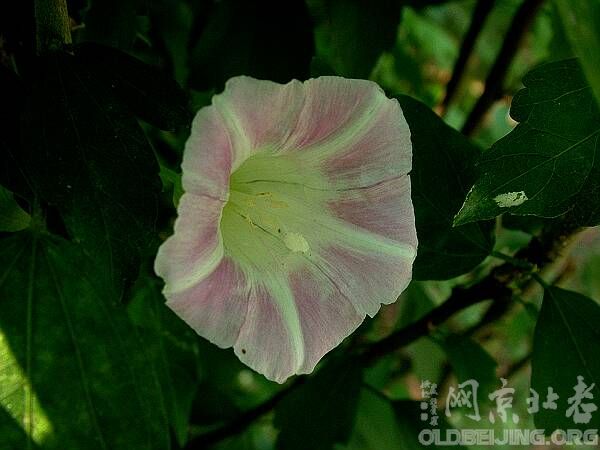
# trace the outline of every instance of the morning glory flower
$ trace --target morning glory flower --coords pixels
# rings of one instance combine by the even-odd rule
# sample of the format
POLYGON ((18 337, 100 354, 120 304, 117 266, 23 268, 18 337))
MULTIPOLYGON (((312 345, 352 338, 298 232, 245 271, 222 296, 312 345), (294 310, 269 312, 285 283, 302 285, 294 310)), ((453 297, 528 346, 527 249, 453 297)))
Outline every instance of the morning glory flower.
POLYGON ((282 382, 294 374, 310 373, 320 359, 356 329, 367 315, 374 316, 383 304, 393 303, 410 282, 417 241, 410 191, 411 150, 410 131, 397 101, 388 98, 374 82, 325 76, 303 82, 294 80, 284 85, 242 76, 228 80, 224 92, 213 97, 212 104, 197 113, 184 151, 182 183, 185 192, 180 201, 173 235, 159 248, 154 271, 164 279, 167 304, 200 335, 222 348, 232 347, 241 361, 273 381, 282 382))

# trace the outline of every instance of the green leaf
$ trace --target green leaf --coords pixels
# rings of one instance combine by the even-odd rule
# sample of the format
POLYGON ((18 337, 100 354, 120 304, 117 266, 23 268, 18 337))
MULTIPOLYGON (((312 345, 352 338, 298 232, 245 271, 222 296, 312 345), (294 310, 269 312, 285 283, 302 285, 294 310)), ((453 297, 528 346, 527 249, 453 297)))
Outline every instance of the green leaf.
POLYGON ((469 187, 476 179, 475 162, 480 154, 480 149, 464 136, 444 123, 439 117, 423 104, 407 96, 399 96, 399 100, 404 114, 410 128, 413 147, 413 169, 411 173, 412 194, 419 245, 417 257, 413 269, 413 277, 418 280, 448 279, 470 271, 489 255, 493 247, 493 222, 487 222, 456 227, 452 225, 453 218, 463 202, 469 187))
POLYGON ((352 429, 362 380, 362 371, 358 362, 352 359, 332 359, 304 384, 289 395, 277 406, 275 413, 275 425, 280 431, 277 442, 277 448, 281 450, 304 450, 308 448, 315 450, 331 449, 335 443, 346 442, 352 429))
POLYGON ((335 447, 339 450, 385 450, 407 449, 412 448, 410 440, 406 441, 402 431, 397 425, 393 408, 390 402, 386 399, 370 390, 363 389, 360 393, 355 425, 347 446, 335 447))
POLYGON ((160 182, 157 163, 152 150, 136 120, 121 104, 106 85, 69 55, 57 54, 41 61, 40 77, 26 106, 23 129, 24 148, 20 163, 27 171, 31 183, 40 197, 58 208, 69 231, 95 261, 98 269, 119 295, 123 290, 123 286, 135 279, 141 255, 148 251, 153 241, 160 182))
POLYGON ((457 335, 448 335, 438 343, 444 350, 453 369, 459 383, 472 379, 476 380, 479 384, 479 397, 484 398, 497 384, 498 380, 496 376, 496 371, 497 363, 479 344, 468 337, 457 335))
POLYGON ((193 401, 197 390, 199 374, 197 337, 193 330, 188 326, 166 306, 157 280, 143 277, 136 283, 134 295, 128 307, 129 316, 138 327, 146 349, 154 357, 153 364, 156 370, 162 388, 169 420, 179 445, 183 447, 187 440, 189 421, 193 401))
POLYGON ((400 2, 393 0, 379 0, 368 2, 357 0, 323 0, 312 2, 314 13, 319 24, 315 31, 317 50, 317 55, 325 59, 338 75, 355 78, 368 78, 382 52, 392 48, 396 40, 397 31, 400 20, 400 2))
MULTIPOLYGON (((445 436, 447 431, 451 426, 442 411, 438 416, 438 424, 432 427, 428 421, 421 420, 421 415, 424 411, 421 407, 421 402, 409 400, 401 400, 393 402, 393 406, 396 417, 397 425, 399 431, 402 436, 403 446, 399 448, 408 449, 421 449, 427 447, 419 441, 419 435, 423 429, 432 430, 439 430, 441 436, 445 436)), ((452 447, 465 450, 466 446, 456 444, 452 447)), ((429 442, 430 434, 428 433, 424 442, 429 442)))
POLYGON ((92 41, 100 43, 125 50, 129 50, 132 46, 136 37, 136 21, 137 9, 141 0, 91 0, 91 5, 84 19, 83 38, 86 41, 92 41))
POLYGON ((290 0, 285 2, 285 9, 277 0, 262 0, 255 2, 247 2, 232 0, 224 0, 218 2, 192 52, 191 65, 190 85, 199 90, 214 88, 220 89, 229 77, 242 74, 280 82, 286 82, 293 78, 306 79, 310 74, 310 64, 313 53, 312 26, 305 3, 301 0, 290 0))
POLYGON ((569 41, 580 61, 587 78, 590 83, 598 103, 600 103, 600 73, 597 68, 600 67, 600 3, 596 1, 582 0, 556 0, 555 2, 557 9, 562 21, 563 27, 569 41))
POLYGON ((0 184, 14 192, 18 192, 25 198, 29 199, 32 195, 22 169, 17 162, 17 156, 20 152, 20 141, 19 130, 21 109, 25 99, 25 86, 19 77, 12 71, 0 65, 0 184))
POLYGON ((189 100, 186 94, 178 84, 159 70, 119 50, 93 43, 85 43, 76 47, 76 57, 86 68, 96 76, 102 78, 112 89, 115 95, 135 114, 151 124, 163 129, 172 131, 191 126, 191 115, 188 109, 189 100))
MULTIPOLYGON (((444 433, 448 426, 443 415, 438 415, 438 423, 437 427, 431 427, 428 422, 421 420, 421 413, 420 402, 408 400, 390 401, 381 394, 363 388, 361 392, 354 431, 348 445, 335 448, 347 450, 406 450, 421 449, 426 447, 419 442, 419 435, 423 429, 438 429, 444 433)), ((456 446, 461 450, 464 446, 456 446)))
POLYGON ((3 231, 13 232, 25 229, 29 226, 31 218, 17 203, 14 198, 12 193, 1 186, 0 187, 0 232, 3 231))
POLYGON ((583 403, 593 403, 600 407, 600 360, 597 355, 600 344, 600 306, 592 300, 580 294, 558 288, 552 287, 545 291, 542 306, 535 329, 533 345, 531 387, 540 395, 540 410, 534 417, 536 427, 545 429, 549 433, 556 429, 591 429, 600 427, 600 414, 597 410, 588 424, 575 424, 572 417, 566 417, 567 410, 570 406, 567 399, 575 394, 574 388, 578 382, 578 377, 582 376, 587 386, 596 385, 591 391, 593 399, 584 399, 583 403), (541 405, 545 399, 548 387, 552 387, 560 397, 557 401, 557 410, 545 409, 541 405))
POLYGON ((520 123, 514 130, 495 144, 483 154, 478 164, 480 174, 455 220, 456 225, 479 220, 492 218, 503 213, 551 218, 570 212, 580 225, 592 225, 600 223, 600 158, 597 154, 600 131, 600 111, 585 77, 575 58, 544 65, 528 73, 523 80, 525 88, 515 96, 511 109, 511 116, 520 123))
MULTIPOLYGON (((0 405, 14 420, 0 423, 0 443, 5 436, 14 435, 14 422, 18 423, 30 438, 45 449, 79 449, 84 448, 115 449, 169 449, 169 439, 165 410, 158 378, 143 342, 122 307, 115 307, 110 295, 95 278, 96 265, 82 254, 76 245, 57 238, 33 234, 27 231, 12 235, 0 242, 0 309, 0 405)), ((24 440, 18 448, 27 448, 24 440)))
POLYGON ((171 0, 157 0, 150 3, 148 6, 150 8, 152 23, 156 28, 157 32, 161 39, 162 43, 168 52, 170 59, 170 63, 175 79, 180 83, 185 85, 189 74, 189 53, 188 44, 193 28, 195 19, 192 5, 182 1, 174 2, 171 0))

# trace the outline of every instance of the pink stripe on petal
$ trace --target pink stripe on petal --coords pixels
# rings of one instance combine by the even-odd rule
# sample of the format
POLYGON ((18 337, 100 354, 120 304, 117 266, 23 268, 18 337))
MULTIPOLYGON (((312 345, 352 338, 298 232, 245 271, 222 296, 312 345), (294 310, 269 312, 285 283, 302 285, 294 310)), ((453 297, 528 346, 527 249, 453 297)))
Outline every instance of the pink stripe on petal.
POLYGON ((226 200, 229 188, 229 179, 232 167, 232 151, 229 135, 222 118, 214 106, 210 106, 202 109, 198 112, 193 122, 190 137, 186 143, 182 165, 183 174, 182 179, 183 189, 187 192, 226 200))
POLYGON ((338 345, 359 326, 364 319, 364 314, 358 314, 350 300, 341 293, 333 283, 315 269, 311 271, 304 269, 298 272, 290 274, 290 283, 299 316, 304 339, 305 351, 304 361, 297 373, 311 373, 318 362, 323 356, 338 345))
POLYGON ((245 276, 230 258, 224 257, 212 273, 195 285, 187 290, 170 295, 167 305, 174 311, 200 335, 222 348, 230 347, 235 343, 245 318, 248 305, 248 294, 249 290, 245 276))
POLYGON ((389 304, 395 302, 397 298, 408 285, 412 276, 412 265, 413 259, 375 253, 369 254, 348 248, 331 247, 322 251, 320 255, 323 261, 319 264, 331 279, 335 280, 341 292, 350 299, 358 312, 372 317, 379 311, 381 304, 389 304))
POLYGON ((215 98, 215 104, 227 122, 236 154, 251 154, 255 151, 269 149, 273 150, 277 148, 285 141, 295 128, 303 103, 303 88, 301 83, 295 79, 284 85, 265 80, 259 80, 245 76, 231 78, 226 84, 225 91, 215 98))
POLYGON ((285 323, 282 312, 278 306, 278 300, 263 286, 253 286, 248 301, 248 310, 246 319, 240 331, 238 339, 234 347, 235 353, 241 361, 271 380, 281 383, 296 372, 300 362, 296 354, 291 334, 285 323))
POLYGON ((368 186, 376 182, 408 174, 411 169, 412 155, 410 132, 397 101, 393 100, 388 100, 381 103, 367 129, 362 132, 354 141, 345 146, 341 147, 323 163, 324 170, 336 186, 345 186, 349 187, 368 186))
POLYGON ((219 250, 220 243, 219 232, 219 223, 223 206, 222 201, 186 193, 181 197, 178 209, 178 217, 175 223, 173 235, 165 241, 159 249, 155 262, 155 272, 165 280, 168 290, 178 290, 178 286, 186 286, 197 281, 196 275, 207 263, 219 250))
POLYGON ((416 246, 415 221, 412 211, 410 180, 408 176, 403 177, 379 183, 367 188, 353 189, 340 192, 337 199, 329 202, 329 206, 337 217, 364 229, 398 242, 411 243, 416 246))
POLYGON ((323 144, 341 134, 346 132, 371 109, 376 97, 382 91, 375 83, 364 80, 353 80, 336 77, 321 77, 304 82, 305 101, 296 127, 285 146, 286 151, 299 151, 307 147, 319 144, 323 144))

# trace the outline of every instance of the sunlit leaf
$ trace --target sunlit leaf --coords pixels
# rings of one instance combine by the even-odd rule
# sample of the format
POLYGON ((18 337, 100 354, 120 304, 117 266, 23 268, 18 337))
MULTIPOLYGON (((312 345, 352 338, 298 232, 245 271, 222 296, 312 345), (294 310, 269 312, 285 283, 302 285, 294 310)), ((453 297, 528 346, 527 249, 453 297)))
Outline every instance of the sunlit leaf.
MULTIPOLYGON (((47 449, 84 448, 129 449, 133 448, 168 449, 167 416, 157 375, 152 360, 123 307, 116 305, 110 294, 95 277, 94 264, 80 252, 77 246, 60 239, 25 231, 4 239, 0 244, 0 265, 3 269, 0 278, 0 354, 0 405, 14 420, 0 423, 0 439, 13 434, 15 421, 32 440, 47 449)), ((27 448, 24 440, 19 448, 27 448)))

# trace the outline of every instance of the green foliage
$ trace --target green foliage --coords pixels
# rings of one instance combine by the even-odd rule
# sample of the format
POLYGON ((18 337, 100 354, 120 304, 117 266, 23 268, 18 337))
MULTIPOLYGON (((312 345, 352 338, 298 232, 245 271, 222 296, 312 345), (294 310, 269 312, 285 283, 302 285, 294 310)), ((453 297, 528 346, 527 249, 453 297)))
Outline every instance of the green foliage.
POLYGON ((115 49, 92 43, 84 43, 77 47, 76 52, 77 59, 90 71, 113 89, 115 96, 137 116, 159 128, 173 131, 190 126, 191 116, 188 106, 188 99, 186 94, 177 83, 157 69, 148 65, 137 59, 115 49))
POLYGON ((411 173, 412 194, 419 242, 418 253, 414 266, 413 277, 419 280, 452 278, 469 271, 482 261, 491 251, 494 241, 492 236, 493 222, 484 222, 453 227, 452 221, 476 176, 474 164, 481 151, 463 135, 448 126, 426 106, 407 96, 401 96, 399 100, 411 130, 411 138, 413 146, 413 169, 411 173))
POLYGON ((599 5, 585 0, 545 2, 536 13, 508 67, 501 96, 481 119, 481 128, 469 138, 458 131, 477 100, 503 41, 517 37, 509 26, 522 0, 497 1, 481 29, 451 105, 441 105, 477 1, 413 0, 308 0, 247 2, 235 0, 67 0, 74 43, 55 53, 35 48, 35 2, 11 2, 0 15, 0 449, 255 450, 375 450, 423 448, 418 436, 423 429, 483 428, 564 429, 600 427, 600 411, 593 411, 590 424, 576 424, 565 414, 580 375, 594 397, 586 400, 600 407, 599 306, 594 300, 598 291, 600 236, 595 228, 575 236, 580 241, 568 246, 574 227, 600 225, 599 106, 599 5), (171 233, 176 206, 183 192, 179 165, 193 114, 223 88, 228 78, 242 74, 282 82, 325 74, 372 79, 400 103, 410 127, 413 150, 412 193, 419 243, 413 282, 398 300, 360 327, 310 375, 280 387, 245 367, 232 353, 201 339, 165 305, 161 283, 150 270, 157 245, 171 233), (446 420, 443 410, 449 387, 470 379, 478 380, 482 421, 476 425, 459 413, 446 420), (489 393, 500 386, 500 375, 516 390, 513 408, 522 419, 518 424, 488 422, 489 393), (438 383, 438 426, 423 418, 421 380, 438 383), (534 415, 526 412, 530 384, 539 393, 540 410, 534 415), (400 339, 374 360, 363 357, 391 336, 400 339), (559 396, 556 411, 542 407, 550 385, 559 396), (543 298, 533 286, 543 284, 543 298))
MULTIPOLYGON (((574 422, 574 417, 567 417, 566 412, 573 403, 567 400, 575 395, 574 387, 578 384, 578 377, 582 377, 587 387, 595 385, 590 391, 595 400, 600 399, 600 363, 597 352, 600 341, 600 306, 592 300, 580 294, 558 288, 553 287, 546 289, 542 306, 536 327, 533 345, 531 387, 540 395, 540 409, 534 418, 536 426, 547 430, 577 428, 584 429, 600 428, 600 415, 592 413, 589 423, 574 422), (543 408, 542 404, 550 386, 559 397, 556 401, 559 406, 556 410, 543 408)), ((591 398, 582 398, 582 404, 595 403, 591 398)))
POLYGON ((36 194, 59 210, 70 233, 96 261, 98 269, 119 294, 123 292, 124 284, 133 282, 142 256, 149 248, 154 238, 153 231, 157 213, 157 194, 160 187, 158 168, 151 148, 135 118, 115 97, 110 86, 97 78, 90 68, 68 54, 56 54, 40 60, 40 76, 34 86, 24 111, 23 138, 24 145, 19 162, 36 194))
POLYGON ((105 0, 101 1, 92 1, 89 10, 86 15, 85 27, 83 30, 83 39, 87 41, 91 41, 118 48, 125 50, 129 50, 133 46, 137 31, 136 21, 137 11, 140 4, 140 0, 105 0))
POLYGON ((310 20, 305 3, 300 0, 286 1, 285 8, 277 0, 262 0, 255 2, 241 2, 233 0, 225 0, 217 3, 191 54, 191 66, 190 85, 199 89, 205 89, 215 86, 220 89, 226 80, 233 76, 244 74, 259 78, 282 82, 287 81, 292 78, 305 79, 309 76, 310 62, 314 47, 310 20))
POLYGON ((410 448, 415 439, 409 440, 405 440, 403 434, 396 426, 393 408, 389 401, 369 390, 363 389, 360 393, 355 427, 353 433, 347 446, 343 447, 346 450, 385 450, 410 448))
POLYGON ((275 416, 275 425, 280 431, 277 443, 278 448, 282 450, 302 450, 308 447, 317 450, 323 450, 332 448, 333 444, 346 442, 350 435, 353 425, 362 379, 362 370, 358 361, 351 359, 344 359, 338 360, 332 359, 329 363, 320 369, 318 373, 295 391, 284 399, 276 409, 275 416))
POLYGON ((467 337, 456 335, 449 335, 439 342, 446 354, 459 383, 473 379, 479 383, 479 394, 483 399, 490 393, 497 383, 496 371, 497 363, 478 343, 467 337))
POLYGON ((181 321, 165 304, 156 280, 142 277, 136 284, 132 301, 128 306, 129 319, 137 326, 145 350, 153 357, 152 363, 161 387, 163 400, 169 422, 179 445, 184 447, 188 436, 190 416, 200 377, 199 350, 194 332, 181 321))
POLYGON ((572 59, 544 65, 530 72, 523 81, 526 87, 515 97, 511 109, 511 116, 520 123, 514 130, 484 153, 478 163, 480 174, 455 220, 455 224, 459 225, 477 220, 488 219, 506 212, 517 215, 534 215, 542 217, 554 217, 571 212, 580 225, 594 225, 600 222, 600 168, 596 157, 600 127, 600 111, 577 60, 572 59))
POLYGON ((310 2, 312 6, 318 24, 315 32, 317 51, 317 56, 327 62, 336 74, 351 78, 368 78, 379 57, 384 50, 389 50, 395 41, 397 29, 400 18, 400 2, 392 0, 379 0, 368 2, 357 0, 315 0, 310 2))
POLYGON ((13 232, 22 230, 28 227, 30 222, 30 217, 17 203, 14 198, 12 193, 1 186, 0 187, 0 232, 4 231, 13 232))
POLYGON ((597 49, 600 48, 600 3, 583 0, 556 0, 556 6, 562 20, 564 30, 575 52, 580 58, 581 64, 594 93, 597 102, 600 102, 600 75, 597 69, 600 65, 600 55, 597 49))
MULTIPOLYGON (((0 266, 3 270, 0 286, 0 318, 2 366, 0 378, 0 405, 36 443, 46 449, 91 448, 129 449, 134 448, 159 449, 168 448, 167 420, 163 396, 155 368, 155 356, 148 351, 123 307, 117 305, 100 280, 91 277, 93 264, 76 245, 58 238, 25 231, 2 240, 0 247, 0 266)), ((17 436, 12 422, 1 422, 0 427, 0 448, 25 436, 17 436)), ((27 448, 24 442, 15 448, 27 448)))

